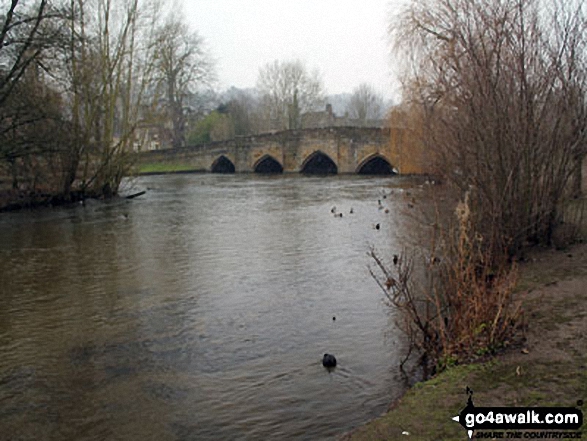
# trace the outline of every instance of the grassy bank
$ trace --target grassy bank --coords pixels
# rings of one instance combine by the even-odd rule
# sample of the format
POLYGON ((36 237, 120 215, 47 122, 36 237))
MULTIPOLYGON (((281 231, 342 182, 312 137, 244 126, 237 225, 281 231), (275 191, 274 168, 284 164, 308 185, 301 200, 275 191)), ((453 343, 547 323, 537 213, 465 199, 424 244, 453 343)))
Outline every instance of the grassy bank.
POLYGON ((189 164, 177 162, 178 163, 154 163, 140 164, 136 166, 135 171, 138 175, 160 174, 177 173, 188 173, 203 172, 206 170, 197 169, 189 164))
MULTIPOLYGON (((564 250, 535 251, 521 268, 521 277, 516 295, 525 298, 525 320, 527 327, 523 341, 512 345, 503 353, 488 362, 451 368, 429 381, 417 384, 383 416, 343 437, 348 440, 463 440, 467 438, 464 429, 450 418, 458 413, 465 406, 467 398, 464 387, 469 386, 474 392, 473 400, 477 406, 575 406, 578 400, 585 400, 587 396, 587 298, 587 244, 579 244, 564 250)), ((587 413, 587 406, 582 404, 583 413, 587 413)))

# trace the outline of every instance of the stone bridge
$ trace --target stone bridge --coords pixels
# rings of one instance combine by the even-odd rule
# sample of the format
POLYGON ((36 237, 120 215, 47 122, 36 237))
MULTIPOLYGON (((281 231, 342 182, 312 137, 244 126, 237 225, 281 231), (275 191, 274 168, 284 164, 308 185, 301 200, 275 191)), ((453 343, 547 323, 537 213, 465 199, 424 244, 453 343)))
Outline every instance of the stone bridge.
POLYGON ((412 159, 406 162, 405 158, 414 155, 413 144, 409 130, 401 128, 379 128, 333 127, 316 129, 294 130, 235 138, 231 140, 190 147, 143 152, 139 159, 139 164, 165 164, 170 166, 181 165, 182 170, 204 171, 220 173, 270 173, 343 174, 378 174, 417 173, 422 172, 412 159))

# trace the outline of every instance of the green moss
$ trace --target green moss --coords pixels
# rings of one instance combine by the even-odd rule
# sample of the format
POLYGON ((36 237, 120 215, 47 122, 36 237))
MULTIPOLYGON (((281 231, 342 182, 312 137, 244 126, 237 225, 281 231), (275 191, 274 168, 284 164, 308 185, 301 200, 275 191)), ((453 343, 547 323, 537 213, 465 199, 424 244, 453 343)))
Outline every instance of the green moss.
POLYGON ((419 383, 406 394, 389 413, 350 434, 347 439, 363 440, 403 439, 402 432, 410 432, 409 440, 434 440, 463 439, 463 428, 450 418, 458 414, 466 404, 467 396, 464 389, 468 386, 474 391, 473 397, 476 406, 574 406, 577 400, 583 398, 587 393, 587 371, 573 362, 563 363, 537 363, 531 360, 523 364, 499 362, 495 362, 457 367, 449 369, 427 382, 419 383))
POLYGON ((482 370, 484 365, 467 365, 450 368, 434 378, 424 383, 418 383, 415 387, 408 391, 395 408, 381 418, 359 429, 350 435, 350 439, 367 440, 400 439, 403 432, 410 432, 409 440, 434 440, 457 439, 462 438, 464 432, 460 425, 451 420, 451 417, 457 415, 466 404, 467 396, 465 390, 469 375, 474 372, 482 370))

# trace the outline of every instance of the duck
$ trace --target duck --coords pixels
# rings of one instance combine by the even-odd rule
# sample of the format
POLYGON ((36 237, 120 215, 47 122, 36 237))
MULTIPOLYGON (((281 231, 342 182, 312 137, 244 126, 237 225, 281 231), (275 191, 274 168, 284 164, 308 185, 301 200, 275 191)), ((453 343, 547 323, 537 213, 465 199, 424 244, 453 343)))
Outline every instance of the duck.
POLYGON ((337 363, 337 361, 334 355, 326 353, 323 357, 322 362, 323 366, 327 368, 332 368, 336 367, 337 363))

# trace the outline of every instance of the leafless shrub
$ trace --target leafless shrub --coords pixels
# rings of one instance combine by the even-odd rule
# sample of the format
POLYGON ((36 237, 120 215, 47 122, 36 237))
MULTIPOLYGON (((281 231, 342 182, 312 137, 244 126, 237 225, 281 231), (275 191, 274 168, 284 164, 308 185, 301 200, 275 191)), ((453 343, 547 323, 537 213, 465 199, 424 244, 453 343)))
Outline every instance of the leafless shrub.
POLYGON ((257 87, 262 96, 261 105, 267 123, 274 121, 280 129, 301 129, 301 115, 306 112, 316 110, 324 104, 324 88, 319 71, 308 72, 306 66, 300 60, 288 61, 280 61, 276 60, 272 63, 268 63, 260 69, 257 83, 257 87))
POLYGON ((420 116, 421 134, 438 172, 463 195, 470 190, 470 221, 475 232, 483 232, 485 243, 496 249, 496 258, 504 247, 513 256, 528 243, 549 243, 567 202, 576 196, 581 163, 587 149, 587 51, 585 3, 577 1, 505 0, 412 0, 407 8, 393 22, 390 30, 402 59, 407 61, 403 80, 404 100, 420 116))
POLYGON ((398 256, 394 256, 392 264, 386 264, 372 248, 370 253, 375 265, 370 271, 384 294, 388 305, 400 311, 398 325, 407 335, 410 349, 406 358, 415 350, 421 355, 420 363, 425 367, 425 376, 448 366, 493 352, 507 344, 516 329, 521 310, 519 302, 514 302, 512 294, 517 276, 516 265, 505 258, 497 260, 501 263, 496 266, 493 249, 487 247, 482 236, 473 230, 468 196, 456 207, 456 225, 441 228, 439 222, 433 226, 431 243, 424 261, 425 273, 423 278, 414 277, 415 257, 404 252, 398 256))
POLYGON ((390 304, 400 310, 401 326, 407 333, 411 343, 432 362, 441 367, 495 350, 509 340, 519 318, 520 306, 513 301, 512 292, 516 277, 515 259, 528 243, 550 243, 573 236, 572 227, 567 228, 571 203, 576 198, 582 162, 587 152, 587 30, 586 5, 583 1, 501 0, 412 0, 390 25, 390 33, 405 65, 403 81, 404 107, 408 109, 414 134, 419 135, 435 171, 457 196, 456 217, 437 215, 432 227, 432 239, 427 250, 426 274, 423 282, 416 283, 414 259, 403 254, 394 266, 387 265, 372 251, 376 269, 372 272, 390 304))

